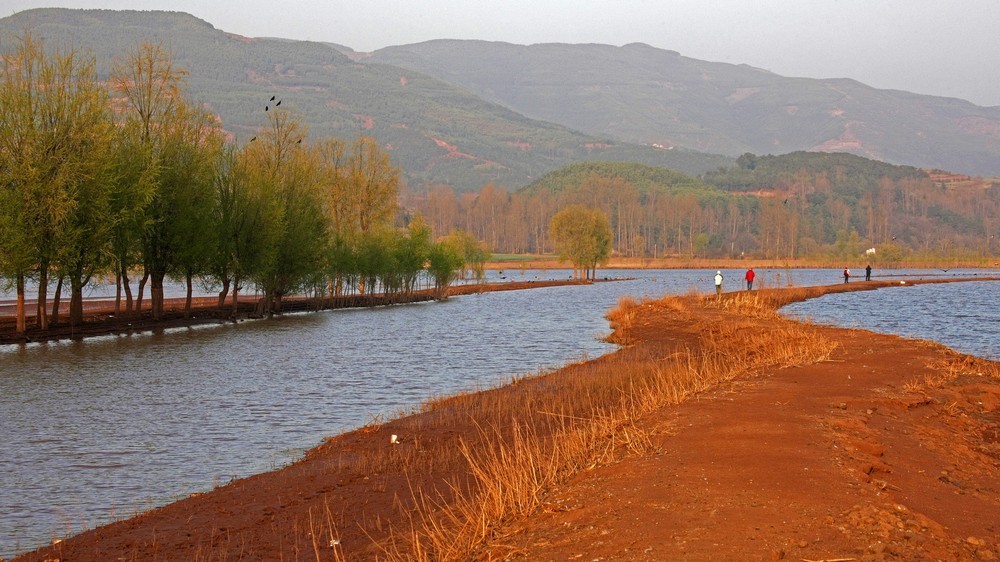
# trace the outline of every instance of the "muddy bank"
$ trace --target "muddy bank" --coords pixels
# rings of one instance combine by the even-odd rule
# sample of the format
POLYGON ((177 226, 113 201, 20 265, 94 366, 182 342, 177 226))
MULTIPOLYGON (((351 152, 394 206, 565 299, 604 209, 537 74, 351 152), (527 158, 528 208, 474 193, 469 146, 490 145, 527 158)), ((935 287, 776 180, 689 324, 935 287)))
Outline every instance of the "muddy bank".
MULTIPOLYGON (((477 488, 465 451, 495 448, 493 437, 519 422, 504 411, 559 420, 551 425, 536 425, 531 439, 542 441, 569 422, 558 405, 588 380, 598 381, 588 392, 596 395, 604 376, 658 367, 684 351, 699 350, 723 363, 760 353, 754 338, 773 330, 812 331, 836 345, 826 360, 773 368, 762 362, 675 405, 654 409, 635 424, 643 439, 628 441, 615 431, 606 436, 605 454, 568 472, 562 481, 538 491, 539 504, 484 531, 481 544, 469 558, 485 560, 768 560, 779 559, 956 560, 987 559, 998 554, 1000 498, 1000 387, 996 364, 956 354, 938 345, 860 331, 810 327, 748 310, 737 301, 744 293, 730 293, 723 299, 688 297, 638 303, 616 322, 613 338, 628 345, 617 353, 494 390, 437 401, 411 416, 370 426, 329 440, 288 468, 246 478, 132 518, 83 533, 18 560, 383 560, 404 542, 422 513, 442 512, 455 495, 477 488), (424 502, 415 498, 414 490, 425 490, 424 502)), ((827 293, 881 288, 899 283, 870 283, 761 291, 753 296, 774 306, 827 293)))

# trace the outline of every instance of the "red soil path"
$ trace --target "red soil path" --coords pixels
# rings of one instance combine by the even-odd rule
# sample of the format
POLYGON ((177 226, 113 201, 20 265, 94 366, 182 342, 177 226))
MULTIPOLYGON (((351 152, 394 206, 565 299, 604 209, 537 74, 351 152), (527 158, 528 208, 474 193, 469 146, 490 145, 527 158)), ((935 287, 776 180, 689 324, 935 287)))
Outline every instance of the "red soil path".
MULTIPOLYGON (((821 328, 838 346, 829 361, 750 374, 648 415, 641 424, 652 434, 653 448, 587 470, 546 493, 542 507, 529 516, 509 521, 473 559, 482 560, 672 561, 677 560, 996 560, 1000 553, 1000 377, 997 363, 965 357, 936 344, 854 330, 821 328)), ((389 526, 405 527, 406 514, 398 509, 409 488, 462 475, 463 466, 420 458, 477 439, 473 424, 441 425, 433 410, 336 437, 287 468, 247 478, 144 514, 82 534, 15 560, 341 560, 384 560, 373 540, 384 539, 389 526), (421 460, 428 469, 402 474, 372 452, 387 451, 389 457, 421 460), (323 520, 337 522, 339 544, 332 547, 309 532, 323 520), (419 448, 389 446, 389 434, 419 435, 419 448)), ((626 335, 634 344, 614 354, 466 399, 498 393, 508 397, 564 382, 621 354, 643 354, 655 359, 698 343, 697 332, 710 324, 734 320, 733 312, 697 306, 692 317, 680 317, 655 303, 644 308, 626 335)), ((885 281, 812 288, 761 291, 769 298, 785 302, 826 293, 889 286, 885 281)), ((763 320, 754 329, 769 329, 763 320)))

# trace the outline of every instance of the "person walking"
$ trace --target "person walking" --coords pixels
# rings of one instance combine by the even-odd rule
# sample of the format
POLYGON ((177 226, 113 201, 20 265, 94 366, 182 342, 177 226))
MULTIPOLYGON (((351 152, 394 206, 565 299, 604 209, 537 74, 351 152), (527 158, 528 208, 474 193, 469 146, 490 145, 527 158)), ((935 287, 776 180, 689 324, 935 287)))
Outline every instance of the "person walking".
POLYGON ((753 283, 755 278, 755 274, 752 268, 749 268, 746 273, 745 278, 747 285, 747 290, 752 290, 753 283))
POLYGON ((850 273, 849 269, 845 268, 843 272, 844 282, 845 283, 849 283, 850 273))
POLYGON ((715 285, 717 296, 721 297, 722 291, 723 275, 721 274, 721 270, 718 270, 714 278, 715 285))
POLYGON ((868 264, 865 269, 866 274, 865 278, 866 282, 871 280, 871 274, 872 268, 870 264, 868 264))

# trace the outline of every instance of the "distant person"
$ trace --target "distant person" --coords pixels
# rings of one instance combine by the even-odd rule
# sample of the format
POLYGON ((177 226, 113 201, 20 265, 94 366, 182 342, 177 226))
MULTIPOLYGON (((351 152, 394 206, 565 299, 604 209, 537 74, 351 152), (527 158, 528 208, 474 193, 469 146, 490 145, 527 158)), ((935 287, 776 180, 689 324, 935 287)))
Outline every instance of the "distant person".
POLYGON ((850 273, 849 269, 845 268, 843 272, 844 283, 849 283, 850 273))
POLYGON ((870 282, 871 278, 871 274, 872 268, 870 264, 868 264, 865 269, 866 273, 865 280, 870 282))
POLYGON ((749 268, 746 273, 745 278, 747 285, 747 290, 752 290, 753 283, 755 278, 755 274, 752 268, 749 268))
POLYGON ((722 292, 723 275, 722 275, 721 270, 716 273, 714 279, 716 291, 718 296, 721 296, 722 292))

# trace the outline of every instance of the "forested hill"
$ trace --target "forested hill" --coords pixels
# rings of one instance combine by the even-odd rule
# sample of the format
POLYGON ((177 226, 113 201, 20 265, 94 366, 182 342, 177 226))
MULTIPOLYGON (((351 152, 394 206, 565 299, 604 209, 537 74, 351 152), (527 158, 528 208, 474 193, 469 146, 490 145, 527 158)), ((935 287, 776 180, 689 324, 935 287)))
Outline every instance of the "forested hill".
POLYGON ((916 168, 892 165, 848 154, 799 152, 778 156, 742 155, 735 166, 698 177, 632 163, 598 162, 574 164, 552 172, 513 194, 487 185, 475 199, 459 198, 438 188, 412 208, 428 218, 436 232, 463 227, 501 253, 545 252, 547 218, 571 203, 600 208, 609 216, 614 232, 614 252, 623 256, 762 257, 781 259, 828 257, 847 264, 867 259, 883 265, 915 260, 963 260, 994 264, 1000 251, 1000 184, 976 178, 927 172, 916 168), (874 259, 865 252, 876 247, 874 259))
MULTIPOLYGON (((264 106, 274 96, 301 117, 313 137, 331 136, 350 139, 360 134, 376 137, 413 187, 443 183, 460 191, 477 189, 490 181, 516 189, 549 171, 573 162, 595 159, 641 162, 697 174, 732 162, 730 158, 683 150, 665 150, 610 140, 604 135, 585 135, 564 126, 528 118, 501 105, 484 101, 464 89, 414 71, 375 62, 356 63, 339 52, 336 45, 303 41, 246 38, 215 29, 211 24, 184 13, 96 10, 34 9, 0 19, 0 41, 5 52, 12 49, 25 30, 45 40, 47 49, 74 49, 94 55, 104 76, 116 59, 122 59, 143 41, 160 42, 171 51, 177 64, 188 71, 189 93, 220 116, 223 127, 241 142, 249 140, 264 123, 264 106)), ((338 22, 331 21, 331 35, 335 36, 338 22)))
POLYGON ((1000 107, 980 107, 963 100, 876 89, 846 78, 823 80, 785 77, 750 66, 701 61, 643 44, 621 46, 556 44, 516 45, 507 43, 463 40, 438 40, 377 50, 367 59, 413 69, 465 88, 520 113, 593 134, 641 144, 683 147, 736 156, 745 152, 780 154, 801 150, 848 152, 879 160, 974 175, 1000 175, 1000 107))
POLYGON ((627 185, 634 189, 642 197, 660 193, 679 194, 696 194, 702 197, 714 197, 719 195, 718 190, 700 179, 677 171, 638 164, 618 162, 584 162, 570 165, 547 174, 519 191, 524 194, 531 195, 543 192, 554 194, 563 194, 567 192, 594 189, 595 182, 602 183, 605 189, 613 190, 616 183, 621 186, 627 185))
POLYGON ((877 190, 879 184, 884 180, 897 182, 904 179, 926 180, 930 175, 924 170, 908 166, 899 166, 846 153, 821 153, 800 151, 779 156, 769 155, 762 156, 746 153, 738 158, 736 166, 724 168, 705 174, 705 180, 710 184, 729 191, 783 190, 793 183, 806 181, 815 183, 820 180, 833 186, 861 193, 877 190))

